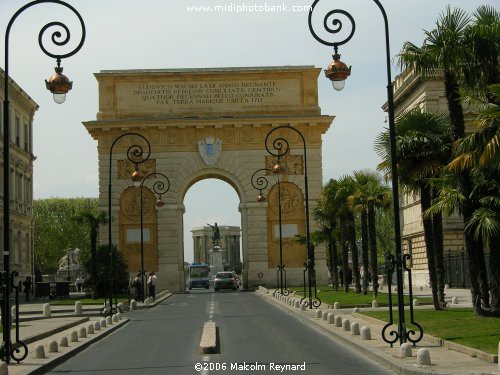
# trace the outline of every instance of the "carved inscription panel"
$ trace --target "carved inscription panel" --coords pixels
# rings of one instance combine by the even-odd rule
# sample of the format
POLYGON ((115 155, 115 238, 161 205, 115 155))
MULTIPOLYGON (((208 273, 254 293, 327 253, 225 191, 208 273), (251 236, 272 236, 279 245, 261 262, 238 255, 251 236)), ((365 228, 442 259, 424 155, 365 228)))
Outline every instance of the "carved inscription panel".
POLYGON ((164 113, 203 112, 238 112, 273 107, 288 107, 301 105, 301 81, 297 78, 292 79, 244 80, 223 81, 215 80, 185 81, 116 82, 116 100, 118 112, 127 113, 131 112, 164 113))

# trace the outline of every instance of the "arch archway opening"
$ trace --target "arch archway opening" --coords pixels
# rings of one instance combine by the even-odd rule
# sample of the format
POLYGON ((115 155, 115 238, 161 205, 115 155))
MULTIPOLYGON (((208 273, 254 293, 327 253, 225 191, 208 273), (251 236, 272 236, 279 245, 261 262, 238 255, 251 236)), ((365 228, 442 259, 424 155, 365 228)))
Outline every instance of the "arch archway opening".
MULTIPOLYGON (((240 274, 243 266, 242 262, 243 256, 242 252, 241 239, 242 218, 238 208, 240 203, 240 198, 238 192, 231 182, 218 176, 208 175, 196 179, 190 184, 185 193, 183 199, 185 210, 183 218, 184 265, 187 271, 188 265, 194 262, 199 263, 206 263, 210 265, 210 275, 221 270, 230 270, 240 274), (220 247, 221 255, 219 261, 212 250, 214 246, 220 247), (215 222, 220 238, 214 242, 215 222)), ((187 285, 189 273, 185 272, 187 285)))

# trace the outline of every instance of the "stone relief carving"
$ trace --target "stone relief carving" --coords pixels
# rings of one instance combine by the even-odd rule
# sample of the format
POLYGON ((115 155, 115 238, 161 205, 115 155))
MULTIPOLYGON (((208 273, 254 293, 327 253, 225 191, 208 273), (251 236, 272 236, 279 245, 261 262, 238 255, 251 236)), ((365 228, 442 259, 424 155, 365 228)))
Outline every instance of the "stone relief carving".
MULTIPOLYGON (((288 155, 288 154, 281 158, 280 163, 284 166, 285 170, 285 174, 290 175, 304 175, 304 170, 303 155, 288 155)), ((266 156, 265 163, 267 168, 271 170, 277 161, 277 157, 273 156, 266 156)), ((265 174, 272 174, 269 171, 265 174)))
MULTIPOLYGON (((299 203, 301 202, 302 198, 301 192, 297 186, 289 183, 281 183, 281 206, 282 214, 294 214, 299 207, 299 203)), ((270 204, 269 206, 274 213, 278 214, 278 188, 276 184, 272 189, 269 200, 270 204)))
MULTIPOLYGON (((123 192, 121 205, 121 209, 126 216, 132 219, 136 219, 140 217, 140 190, 137 188, 129 188, 123 192)), ((155 204, 155 200, 154 195, 150 191, 145 189, 143 193, 143 217, 146 217, 150 215, 154 209, 155 204)))
MULTIPOLYGON (((128 160, 117 160, 118 174, 118 179, 123 180, 130 180, 132 174, 135 170, 135 165, 128 160)), ((138 164, 139 171, 144 177, 156 171, 156 159, 149 159, 142 163, 138 164)))

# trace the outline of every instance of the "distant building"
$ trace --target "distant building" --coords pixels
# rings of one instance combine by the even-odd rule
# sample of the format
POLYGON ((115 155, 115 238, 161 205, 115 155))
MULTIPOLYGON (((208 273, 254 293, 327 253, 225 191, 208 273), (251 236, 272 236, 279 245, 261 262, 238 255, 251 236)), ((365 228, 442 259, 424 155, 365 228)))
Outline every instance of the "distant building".
MULTIPOLYGON (((219 245, 222 251, 222 261, 225 269, 241 269, 240 248, 240 227, 219 225, 220 238, 219 245)), ((210 263, 210 251, 213 247, 212 236, 213 232, 211 227, 207 226, 195 228, 191 231, 193 236, 194 262, 210 263)))
MULTIPOLYGON (((447 100, 445 94, 444 82, 442 74, 437 74, 433 77, 425 79, 411 71, 407 70, 398 75, 394 82, 394 95, 395 115, 396 119, 404 113, 415 108, 419 108, 423 112, 447 111, 447 100)), ((411 255, 412 271, 412 280, 414 285, 429 285, 429 276, 420 201, 420 195, 402 191, 400 196, 401 222, 401 236, 403 252, 411 255)), ((443 216, 443 242, 445 255, 449 253, 457 252, 464 249, 464 227, 463 220, 457 213, 449 217, 443 216)), ((470 121, 470 117, 466 111, 465 115, 466 121, 470 121)), ((386 110, 387 102, 384 107, 386 110)))
MULTIPOLYGON (((9 79, 10 143, 10 210, 11 214, 10 237, 10 250, 11 270, 19 272, 18 280, 22 280, 27 276, 33 274, 33 229, 32 225, 33 215, 32 211, 33 193, 33 163, 35 159, 32 147, 32 130, 34 114, 38 107, 37 103, 11 79, 9 79)), ((0 177, 0 213, 1 217, 0 226, 0 247, 3 252, 4 239, 3 216, 3 152, 0 156, 2 170, 0 177)), ((5 76, 4 71, 0 68, 0 99, 2 103, 0 107, 0 133, 3 146, 4 124, 3 101, 5 76)), ((3 257, 0 257, 0 264, 3 270, 3 257)))

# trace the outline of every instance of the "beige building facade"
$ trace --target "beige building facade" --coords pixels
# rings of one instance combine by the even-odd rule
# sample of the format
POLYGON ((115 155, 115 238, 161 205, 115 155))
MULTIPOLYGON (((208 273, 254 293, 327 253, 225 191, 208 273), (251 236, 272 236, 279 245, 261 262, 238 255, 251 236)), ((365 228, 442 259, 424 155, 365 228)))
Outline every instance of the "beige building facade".
MULTIPOLYGON (((18 281, 29 275, 33 275, 33 229, 32 225, 33 217, 33 163, 36 157, 33 155, 32 140, 33 119, 38 106, 29 95, 16 84, 13 80, 9 78, 10 144, 10 211, 11 215, 10 236, 10 250, 11 270, 19 272, 18 281)), ((0 107, 0 132, 3 145, 4 127, 3 89, 0 91, 0 99, 2 103, 0 107)), ((0 227, 0 246, 3 252, 4 239, 3 216, 3 199, 0 199, 0 212, 1 216, 0 227)), ((0 162, 2 166, 2 172, 0 176, 0 190, 3 196, 3 152, 0 156, 0 162)), ((4 71, 0 68, 0 87, 4 87, 5 78, 4 71)), ((0 257, 0 263, 3 270, 3 257, 0 257)))
MULTIPOLYGON (((235 270, 239 270, 241 266, 240 245, 241 231, 240 227, 223 225, 218 225, 220 236, 219 246, 220 246, 222 253, 222 264, 225 269, 235 270)), ((194 262, 197 262, 210 264, 210 250, 214 247, 212 238, 213 234, 213 229, 209 226, 203 226, 205 227, 194 228, 191 230, 193 241, 193 256, 194 262)))
MULTIPOLYGON (((130 177, 133 167, 125 160, 129 145, 142 142, 138 137, 124 137, 116 144, 113 154, 113 173, 109 177, 109 152, 111 145, 120 135, 131 132, 138 133, 148 139, 151 145, 151 157, 139 167, 143 173, 161 172, 170 178, 170 189, 163 199, 166 204, 161 210, 154 210, 154 193, 150 192, 147 224, 150 228, 144 258, 159 275, 159 288, 184 292, 184 254, 183 231, 184 197, 189 188, 198 181, 208 178, 216 178, 228 182, 238 194, 241 217, 242 278, 244 287, 252 287, 259 284, 258 273, 264 273, 263 281, 271 285, 275 280, 275 224, 270 224, 274 219, 274 201, 257 202, 258 193, 250 182, 253 172, 274 162, 264 147, 265 136, 273 129, 283 125, 294 127, 304 135, 307 148, 309 203, 312 211, 322 187, 322 136, 328 129, 334 117, 322 115, 318 103, 317 79, 321 70, 311 66, 278 67, 104 71, 95 74, 99 87, 99 110, 96 120, 83 123, 98 144, 100 193, 100 205, 105 210, 108 202, 107 185, 112 178, 112 227, 113 241, 125 255, 131 272, 135 272, 140 254, 137 241, 139 189, 132 187, 130 177)), ((288 187, 289 232, 305 235, 303 145, 299 136, 289 129, 280 129, 275 132, 289 140, 290 150, 287 181, 288 187)), ((288 254, 287 279, 289 284, 301 285, 306 252, 305 246, 294 243, 295 249, 288 254)), ((318 247, 315 252, 318 284, 327 282, 326 258, 324 249, 318 247)), ((107 227, 102 226, 101 241, 107 242, 107 227)), ((273 181, 264 193, 272 196, 273 181)), ((314 223, 311 216, 310 221, 314 231, 314 223)))
MULTIPOLYGON (((405 112, 418 107, 422 112, 447 111, 447 100, 445 95, 443 79, 441 75, 425 79, 411 71, 406 71, 396 77, 394 84, 394 92, 395 114, 396 119, 405 112)), ((419 195, 402 191, 400 199, 402 235, 402 245, 404 253, 409 253, 412 257, 412 280, 414 285, 429 286, 429 276, 420 201, 419 195)), ((443 243, 445 253, 462 250, 465 246, 463 233, 464 227, 462 219, 459 215, 453 215, 449 217, 443 217, 443 243)))

